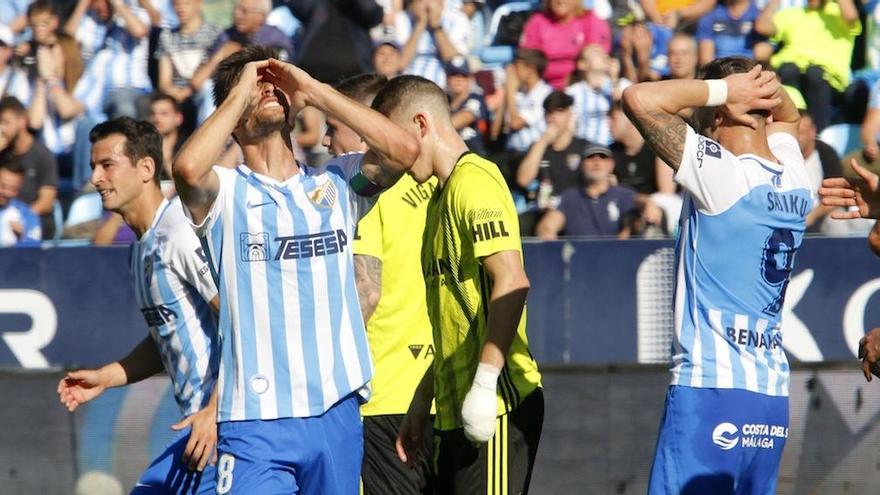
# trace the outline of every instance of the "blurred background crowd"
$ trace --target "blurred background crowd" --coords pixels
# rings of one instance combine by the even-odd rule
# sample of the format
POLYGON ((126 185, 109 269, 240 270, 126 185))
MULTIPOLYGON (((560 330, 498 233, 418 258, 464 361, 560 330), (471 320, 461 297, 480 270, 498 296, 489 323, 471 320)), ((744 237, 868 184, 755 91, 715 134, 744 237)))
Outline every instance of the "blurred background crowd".
MULTIPOLYGON (((171 196, 170 160, 190 132, 212 112, 211 74, 223 58, 250 44, 267 44, 323 82, 332 83, 359 73, 374 71, 385 75, 416 74, 431 79, 447 91, 455 125, 471 148, 497 162, 514 193, 523 235, 543 238, 615 236, 619 238, 675 236, 681 201, 671 169, 659 162, 619 107, 619 95, 627 85, 646 80, 695 78, 701 64, 720 56, 745 55, 773 68, 802 111, 799 142, 815 188, 826 177, 849 174, 850 158, 880 172, 880 31, 880 2, 837 0, 449 0, 6 0, 0 3, 0 247, 49 244, 125 243, 134 237, 118 216, 102 212, 100 198, 90 185, 90 129, 98 122, 123 115, 151 121, 164 137, 164 190, 171 196)), ((321 112, 308 108, 298 116, 294 139, 299 159, 318 166, 329 157, 324 138, 326 126, 321 112)), ((808 218, 809 231, 826 234, 865 233, 872 224, 831 220, 828 208, 817 205, 808 218)), ((241 156, 231 139, 220 164, 235 167, 241 156)))

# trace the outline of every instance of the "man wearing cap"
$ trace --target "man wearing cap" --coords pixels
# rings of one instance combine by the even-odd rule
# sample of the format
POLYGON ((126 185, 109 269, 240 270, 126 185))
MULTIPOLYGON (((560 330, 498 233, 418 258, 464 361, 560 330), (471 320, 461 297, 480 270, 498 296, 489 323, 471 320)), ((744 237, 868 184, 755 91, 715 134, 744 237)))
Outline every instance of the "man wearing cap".
POLYGON ((401 58, 401 46, 395 40, 386 38, 376 41, 373 48, 372 57, 372 62, 376 73, 384 76, 389 79, 400 75, 402 69, 401 58))
POLYGON ((485 156, 484 136, 489 121, 489 112, 482 94, 474 90, 474 85, 468 61, 465 56, 456 56, 444 65, 447 78, 447 94, 449 98, 453 125, 471 151, 485 156))
POLYGON ((13 54, 14 44, 14 35, 10 28, 6 25, 0 24, 0 98, 7 96, 13 96, 26 105, 29 103, 31 93, 26 74, 21 70, 10 65, 9 63, 13 54))
POLYGON ((553 240, 560 236, 615 236, 625 238, 630 235, 632 222, 639 214, 640 202, 645 203, 644 199, 640 200, 635 191, 626 187, 613 185, 611 179, 614 166, 613 154, 606 146, 594 145, 586 148, 580 166, 582 187, 570 189, 562 194, 558 208, 547 212, 538 223, 536 234, 542 239, 553 240))

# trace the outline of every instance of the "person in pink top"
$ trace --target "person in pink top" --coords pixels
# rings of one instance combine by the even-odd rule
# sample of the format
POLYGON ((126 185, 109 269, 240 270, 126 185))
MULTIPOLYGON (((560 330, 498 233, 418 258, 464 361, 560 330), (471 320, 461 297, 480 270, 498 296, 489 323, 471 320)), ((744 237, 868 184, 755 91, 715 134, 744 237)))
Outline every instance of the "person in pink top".
POLYGON ((544 8, 530 16, 524 27, 519 47, 541 50, 546 55, 548 62, 543 78, 555 88, 563 89, 569 74, 574 71, 577 58, 583 47, 590 44, 596 44, 602 47, 607 54, 611 51, 611 31, 607 22, 597 17, 590 11, 583 10, 580 0, 544 0, 544 8))

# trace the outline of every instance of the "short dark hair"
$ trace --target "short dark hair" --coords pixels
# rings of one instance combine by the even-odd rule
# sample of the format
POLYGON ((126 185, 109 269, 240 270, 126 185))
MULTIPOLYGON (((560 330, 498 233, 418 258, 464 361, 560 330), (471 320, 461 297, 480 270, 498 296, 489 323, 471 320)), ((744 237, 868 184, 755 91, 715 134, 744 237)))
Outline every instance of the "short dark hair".
POLYGON ((574 102, 573 97, 563 91, 558 90, 554 90, 547 96, 543 102, 543 106, 545 113, 550 113, 559 110, 563 110, 571 107, 574 102))
POLYGON ((154 181, 157 185, 163 165, 162 137, 153 125, 149 122, 136 120, 129 117, 119 117, 99 124, 92 128, 89 135, 89 140, 93 144, 114 134, 119 134, 125 137, 124 152, 134 165, 138 160, 148 157, 152 158, 155 164, 154 181))
POLYGON ((20 159, 19 159, 10 153, 2 153, 0 156, 0 170, 6 170, 15 174, 20 175, 24 175, 24 167, 20 159))
POLYGON ((224 102, 231 90, 239 80, 241 72, 245 65, 251 62, 270 59, 278 57, 278 50, 264 45, 250 45, 235 53, 227 57, 220 62, 212 77, 214 86, 213 91, 213 97, 215 105, 218 106, 224 102))
POLYGON ((518 48, 515 54, 514 61, 521 61, 535 68, 539 75, 543 76, 545 70, 547 65, 547 58, 544 52, 536 49, 518 48))
POLYGON ((26 113, 26 109, 20 100, 13 96, 6 96, 0 99, 0 113, 7 111, 12 111, 18 116, 24 116, 26 113))
POLYGON ((371 107, 384 115, 388 116, 400 107, 413 102, 426 103, 431 99, 449 109, 447 95, 437 84, 423 77, 412 75, 402 75, 390 79, 382 88, 375 97, 371 107))
MULTIPOLYGON (((752 59, 741 56, 729 56, 716 59, 711 61, 699 68, 697 75, 697 79, 705 80, 712 79, 721 79, 733 74, 750 72, 758 63, 752 59)), ((705 129, 710 128, 715 115, 715 108, 703 107, 696 110, 689 120, 692 126, 700 132, 705 129)), ((748 113, 764 118, 769 115, 769 111, 763 110, 756 110, 748 113)))
POLYGON ((375 73, 364 73, 346 78, 334 85, 335 89, 350 99, 369 105, 375 97, 388 81, 387 77, 383 75, 375 73))
POLYGON ((178 113, 182 112, 179 102, 172 97, 166 93, 160 92, 154 92, 150 97, 150 105, 157 102, 163 101, 167 101, 172 104, 173 108, 178 113))
POLYGON ((26 12, 27 18, 39 13, 48 13, 53 16, 60 18, 60 11, 54 0, 34 0, 28 7, 26 12))

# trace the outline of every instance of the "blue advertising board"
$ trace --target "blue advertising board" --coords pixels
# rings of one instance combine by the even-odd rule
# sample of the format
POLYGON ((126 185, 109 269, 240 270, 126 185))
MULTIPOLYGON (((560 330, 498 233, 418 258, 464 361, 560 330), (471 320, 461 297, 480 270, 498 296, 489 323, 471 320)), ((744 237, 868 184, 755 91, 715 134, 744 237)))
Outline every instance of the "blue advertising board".
MULTIPOLYGON (((589 241, 526 242, 524 246, 526 268, 530 278, 528 331, 533 354, 543 364, 592 364, 662 362, 667 359, 672 325, 671 303, 673 267, 672 242, 657 240, 597 240, 589 241)), ((0 367, 92 366, 123 357, 145 334, 145 322, 136 308, 128 274, 128 250, 123 248, 0 249, 0 367)), ((880 262, 870 253, 863 238, 808 238, 801 247, 787 295, 783 319, 784 345, 792 360, 808 362, 853 360, 864 329, 880 325, 880 308, 877 304, 880 290, 880 262)))

